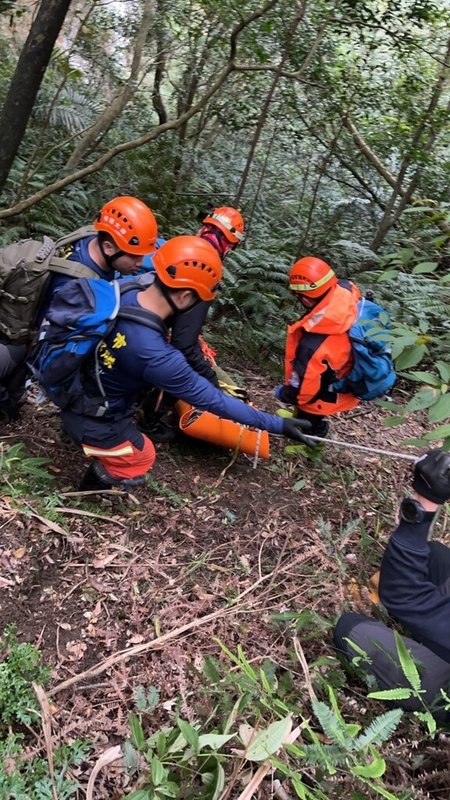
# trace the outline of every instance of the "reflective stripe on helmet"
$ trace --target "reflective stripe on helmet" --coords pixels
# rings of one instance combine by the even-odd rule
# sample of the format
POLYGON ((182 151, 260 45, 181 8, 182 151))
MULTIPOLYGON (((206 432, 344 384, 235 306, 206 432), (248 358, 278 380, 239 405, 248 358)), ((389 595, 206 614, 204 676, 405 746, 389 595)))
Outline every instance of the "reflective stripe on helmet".
POLYGON ((213 213, 210 215, 210 219, 218 221, 240 241, 243 237, 243 233, 237 230, 237 229, 230 225, 230 217, 220 214, 213 213))
POLYGON ((302 284, 290 283, 289 287, 291 291, 303 292, 307 292, 319 288, 325 284, 333 278, 335 273, 331 268, 328 273, 324 276, 315 282, 306 284, 302 284))

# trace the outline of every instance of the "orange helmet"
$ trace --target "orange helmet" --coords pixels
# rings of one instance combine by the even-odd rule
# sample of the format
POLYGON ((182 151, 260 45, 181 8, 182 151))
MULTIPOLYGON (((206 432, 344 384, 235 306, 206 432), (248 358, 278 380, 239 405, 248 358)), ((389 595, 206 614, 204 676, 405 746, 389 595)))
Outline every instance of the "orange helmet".
POLYGON ((231 242, 235 244, 239 243, 242 239, 244 234, 244 221, 240 212, 236 209, 232 207, 220 207, 215 209, 212 213, 204 218, 203 222, 211 224, 215 226, 222 231, 226 238, 231 242))
POLYGON ((158 249, 153 257, 153 264, 159 280, 170 289, 190 289, 195 291, 201 299, 206 301, 213 300, 222 277, 222 262, 215 248, 208 242, 198 236, 181 235, 170 239, 158 249))
POLYGON ((312 298, 319 298, 338 283, 336 275, 328 263, 322 260, 312 256, 307 256, 294 263, 290 270, 289 277, 289 289, 294 292, 303 293, 312 298))
POLYGON ((131 196, 121 196, 114 199, 105 204, 98 214, 94 224, 96 230, 108 233, 113 239, 115 243, 123 252, 135 255, 145 255, 151 253, 155 250, 155 244, 158 232, 156 219, 148 206, 139 199, 131 196))

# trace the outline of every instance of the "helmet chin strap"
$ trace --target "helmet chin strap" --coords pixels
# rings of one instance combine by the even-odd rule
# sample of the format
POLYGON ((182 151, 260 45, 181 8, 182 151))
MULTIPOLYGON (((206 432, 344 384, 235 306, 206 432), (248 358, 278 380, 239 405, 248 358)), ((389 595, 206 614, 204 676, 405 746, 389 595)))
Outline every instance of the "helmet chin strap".
POLYGON ((99 247, 103 257, 109 269, 115 269, 114 265, 116 260, 122 256, 127 254, 124 250, 119 250, 115 253, 111 255, 107 254, 105 251, 103 242, 99 241, 99 247))
POLYGON ((155 283, 158 287, 161 292, 171 308, 173 312, 173 315, 179 316, 189 311, 202 300, 198 296, 194 303, 187 307, 183 309, 179 309, 173 300, 169 288, 156 275, 155 279, 155 283))

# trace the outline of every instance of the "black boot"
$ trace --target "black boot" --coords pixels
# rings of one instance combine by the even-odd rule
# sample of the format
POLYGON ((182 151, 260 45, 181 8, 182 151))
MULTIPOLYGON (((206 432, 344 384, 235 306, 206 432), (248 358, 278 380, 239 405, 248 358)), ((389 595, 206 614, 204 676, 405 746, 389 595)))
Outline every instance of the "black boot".
POLYGON ((110 475, 99 461, 94 459, 90 465, 81 482, 78 488, 79 491, 95 491, 93 490, 104 491, 109 490, 116 486, 125 490, 132 489, 144 483, 146 479, 144 475, 137 476, 133 478, 116 478, 110 475))
POLYGON ((326 438, 328 434, 329 430, 329 423, 324 420, 315 425, 314 422, 311 429, 308 433, 312 435, 317 436, 322 438, 326 438))
POLYGON ((105 490, 113 488, 113 482, 106 483, 102 480, 100 478, 95 468, 95 464, 91 463, 81 481, 78 487, 78 491, 84 491, 105 490))

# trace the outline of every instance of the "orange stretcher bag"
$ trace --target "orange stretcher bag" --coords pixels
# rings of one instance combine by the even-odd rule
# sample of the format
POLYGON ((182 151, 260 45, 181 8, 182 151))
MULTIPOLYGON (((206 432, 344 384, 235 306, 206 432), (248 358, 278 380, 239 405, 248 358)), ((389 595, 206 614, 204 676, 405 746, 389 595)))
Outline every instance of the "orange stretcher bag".
POLYGON ((221 418, 207 411, 200 411, 184 401, 178 400, 176 404, 176 408, 179 415, 179 428, 185 434, 225 448, 233 449, 251 456, 268 459, 270 454, 269 439, 267 431, 256 430, 230 420, 221 418))

